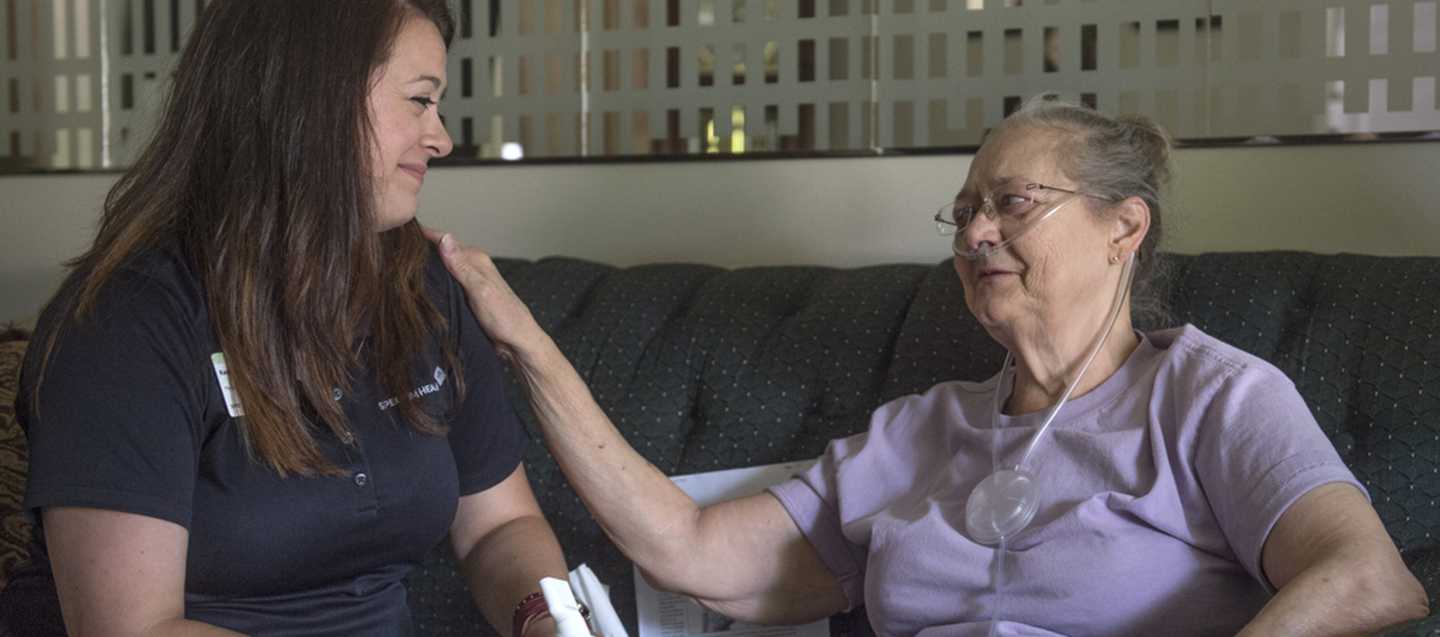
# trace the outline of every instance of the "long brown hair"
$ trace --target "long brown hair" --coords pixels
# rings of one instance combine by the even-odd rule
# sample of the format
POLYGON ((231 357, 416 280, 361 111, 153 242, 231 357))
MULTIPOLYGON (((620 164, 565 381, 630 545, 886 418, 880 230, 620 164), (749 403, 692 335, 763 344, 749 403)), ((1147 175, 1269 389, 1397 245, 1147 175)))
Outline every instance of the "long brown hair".
MULTIPOLYGON (((424 346, 438 339, 459 391, 464 387, 445 321, 425 295, 425 264, 431 249, 415 220, 388 232, 378 233, 370 155, 372 132, 367 100, 374 72, 385 63, 402 25, 413 15, 432 21, 449 46, 455 25, 445 0, 217 0, 208 4, 182 52, 156 134, 137 161, 107 194, 96 240, 90 250, 68 263, 79 277, 79 292, 61 315, 63 322, 85 318, 105 283, 133 257, 174 244, 201 277, 210 319, 245 411, 240 425, 252 452, 281 475, 341 474, 322 452, 313 434, 318 425, 347 440, 349 425, 340 404, 332 399, 333 388, 350 389, 350 374, 368 362, 397 401, 400 414, 417 431, 439 435, 445 428, 409 395, 413 365, 424 346)), ((54 353, 58 328, 51 331, 45 360, 54 353)))

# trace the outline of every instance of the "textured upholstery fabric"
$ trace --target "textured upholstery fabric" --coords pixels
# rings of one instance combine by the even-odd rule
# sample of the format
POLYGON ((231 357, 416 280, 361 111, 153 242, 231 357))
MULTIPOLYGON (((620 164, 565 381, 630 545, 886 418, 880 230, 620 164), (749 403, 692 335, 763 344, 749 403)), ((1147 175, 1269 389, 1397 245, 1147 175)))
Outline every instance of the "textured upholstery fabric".
POLYGON ((4 588, 12 569, 27 559, 30 525, 21 508, 27 463, 25 440, 14 417, 14 399, 17 390, 20 362, 27 345, 22 334, 10 332, 0 335, 0 589, 4 588))
MULTIPOLYGON (((689 264, 619 268, 569 259, 548 259, 537 262, 501 261, 502 272, 590 383, 597 400, 635 447, 666 473, 688 473, 815 457, 829 440, 864 430, 870 411, 882 403, 948 379, 982 379, 997 370, 1004 353, 970 317, 951 265, 897 265, 844 270, 798 267, 725 270, 689 264)), ((1440 506, 1440 323, 1440 259, 1269 252, 1167 257, 1169 323, 1193 323, 1213 335, 1273 362, 1293 378, 1342 456, 1369 489, 1388 529, 1433 598, 1440 589, 1440 506)), ((623 620, 634 624, 632 569, 590 518, 541 445, 534 444, 527 459, 538 496, 573 564, 587 561, 608 584, 623 620)), ((410 581, 420 631, 438 635, 489 633, 470 605, 449 558, 439 551, 410 581)), ((512 396, 533 432, 534 421, 517 386, 512 396)), ((1440 628, 1434 619, 1403 632, 1428 635, 1440 628)))
MULTIPOLYGON (((637 450, 667 473, 689 473, 819 456, 828 440, 862 431, 876 405, 944 380, 986 378, 997 369, 1004 353, 970 317, 950 263, 843 269, 788 267, 727 270, 702 265, 653 265, 622 269, 568 258, 534 262, 501 260, 500 269, 590 384, 596 398, 637 450)), ((1369 492, 1392 537, 1435 601, 1440 580, 1440 339, 1440 258, 1401 258, 1266 252, 1167 257, 1171 319, 1141 325, 1193 323, 1214 336, 1271 361, 1293 378, 1329 437, 1369 492)), ((511 397, 535 437, 526 461, 535 490, 572 563, 587 562, 609 585, 621 616, 632 628, 635 619, 632 569, 589 516, 540 442, 523 395, 512 382, 511 397)), ((419 635, 493 634, 473 606, 446 548, 442 544, 408 582, 419 635)), ((1440 620, 1433 618, 1399 632, 1409 635, 1440 635, 1440 620)), ((0 477, 14 475, 4 443, 0 434, 0 477)), ((0 407, 8 404, 0 381, 0 407)))

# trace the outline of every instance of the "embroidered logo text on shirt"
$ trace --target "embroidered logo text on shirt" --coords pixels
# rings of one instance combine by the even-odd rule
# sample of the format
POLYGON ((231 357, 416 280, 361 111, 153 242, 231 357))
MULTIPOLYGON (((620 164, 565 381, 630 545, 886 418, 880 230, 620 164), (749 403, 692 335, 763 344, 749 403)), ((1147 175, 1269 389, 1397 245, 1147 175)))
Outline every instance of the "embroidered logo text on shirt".
MULTIPOLYGON (((439 391, 443 386, 447 377, 446 373, 438 366, 434 370, 433 377, 435 382, 423 385, 414 389, 408 394, 413 400, 439 391)), ((392 397, 379 402, 377 405, 382 412, 398 405, 398 398, 392 397)))

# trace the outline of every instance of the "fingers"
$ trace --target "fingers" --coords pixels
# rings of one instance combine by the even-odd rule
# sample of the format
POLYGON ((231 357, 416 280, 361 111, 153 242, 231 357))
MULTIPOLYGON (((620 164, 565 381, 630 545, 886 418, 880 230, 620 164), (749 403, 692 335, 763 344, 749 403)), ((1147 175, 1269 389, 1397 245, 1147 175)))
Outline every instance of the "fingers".
POLYGON ((489 261, 488 255, 477 249, 463 247, 455 237, 451 234, 425 228, 426 237, 437 244, 440 252, 447 262, 452 259, 472 266, 476 261, 489 261))
POLYGON ((501 279, 497 269, 489 255, 479 249, 463 247, 453 235, 448 233, 437 233, 439 237, 433 240, 437 242, 442 260, 450 271, 461 284, 472 292, 480 292, 479 286, 501 279))
POLYGON ((493 280, 503 280, 489 255, 478 249, 464 247, 452 234, 422 226, 422 230, 427 239, 437 244, 443 262, 460 283, 468 288, 493 280))

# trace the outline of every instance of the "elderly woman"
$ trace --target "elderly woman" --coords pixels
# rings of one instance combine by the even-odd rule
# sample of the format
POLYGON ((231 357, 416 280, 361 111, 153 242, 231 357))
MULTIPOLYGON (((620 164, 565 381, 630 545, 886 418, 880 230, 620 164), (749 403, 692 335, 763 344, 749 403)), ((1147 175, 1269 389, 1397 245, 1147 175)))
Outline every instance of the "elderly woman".
POLYGON ((1268 363, 1208 336, 1193 326, 1143 333, 1131 327, 1130 272, 1153 265, 1171 146, 1162 131, 1144 119, 1115 119, 1075 106, 1037 100, 1003 122, 977 154, 957 198, 936 219, 954 235, 955 266, 971 313, 1010 354, 1000 373, 984 382, 948 382, 878 407, 867 432, 833 442, 814 468, 766 493, 701 509, 626 444, 591 398, 584 384, 482 255, 441 237, 441 255, 463 285, 482 324, 523 376, 549 445, 567 476, 610 537, 658 586, 692 596, 708 607, 750 621, 792 624, 864 604, 877 634, 1345 634, 1367 632, 1427 613, 1425 593, 1403 564, 1362 489, 1330 445, 1289 378, 1268 363))

